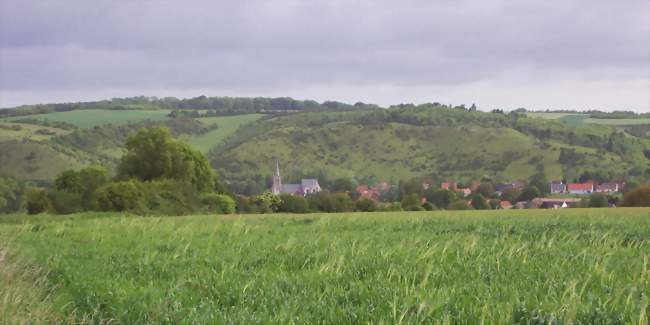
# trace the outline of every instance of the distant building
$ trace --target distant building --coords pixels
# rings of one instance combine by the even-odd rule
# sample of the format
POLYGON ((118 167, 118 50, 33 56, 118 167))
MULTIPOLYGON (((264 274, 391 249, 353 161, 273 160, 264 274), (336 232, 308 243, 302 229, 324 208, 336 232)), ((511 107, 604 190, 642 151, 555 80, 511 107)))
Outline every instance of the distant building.
POLYGON ((567 208, 573 205, 574 206, 580 203, 581 200, 578 198, 560 198, 556 199, 552 198, 537 198, 533 200, 540 208, 554 209, 567 208))
POLYGON ((303 196, 314 193, 317 193, 321 191, 321 188, 319 184, 317 179, 302 179, 300 184, 282 184, 279 166, 279 162, 276 161, 276 171, 273 177, 273 181, 271 191, 275 195, 286 194, 295 195, 299 195, 303 196))
POLYGON ((521 190, 525 187, 525 183, 522 181, 517 181, 513 182, 507 183, 502 183, 495 185, 495 191, 500 195, 502 194, 504 190, 509 189, 514 189, 521 190))
POLYGON ((370 188, 366 185, 358 185, 356 189, 356 190, 360 197, 365 198, 371 199, 377 201, 379 200, 380 192, 378 189, 374 188, 370 188))
POLYGON ((589 194, 593 192, 594 190, 594 186, 592 182, 588 182, 584 183, 569 183, 567 186, 567 191, 571 194, 589 194))
POLYGON ((499 205, 499 208, 502 209, 512 209, 513 207, 513 206, 510 201, 501 201, 499 205))
POLYGON ((617 192, 620 190, 619 185, 618 183, 602 183, 604 184, 596 185, 595 190, 595 192, 604 193, 612 193, 617 192))
POLYGON ((561 181, 552 181, 550 185, 550 193, 553 194, 558 194, 566 192, 566 185, 561 181))
POLYGON ((473 191, 469 188, 458 188, 457 187, 456 192, 461 193, 466 197, 470 195, 472 192, 473 191))
POLYGON ((457 187, 456 183, 450 182, 445 182, 441 184, 441 189, 453 191, 456 191, 457 187))

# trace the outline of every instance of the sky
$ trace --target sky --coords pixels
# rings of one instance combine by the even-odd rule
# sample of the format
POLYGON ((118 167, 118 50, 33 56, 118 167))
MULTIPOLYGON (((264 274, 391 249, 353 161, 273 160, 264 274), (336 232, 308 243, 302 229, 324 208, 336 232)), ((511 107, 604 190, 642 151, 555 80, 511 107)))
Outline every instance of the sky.
POLYGON ((241 0, 237 1, 201 0, 170 1, 158 0, 0 0, 0 107, 52 102, 74 102, 133 96, 256 96, 372 103, 383 105, 431 102, 459 105, 475 103, 481 110, 526 108, 535 110, 554 109, 633 110, 650 113, 650 0, 565 0, 561 1, 463 0, 241 0))

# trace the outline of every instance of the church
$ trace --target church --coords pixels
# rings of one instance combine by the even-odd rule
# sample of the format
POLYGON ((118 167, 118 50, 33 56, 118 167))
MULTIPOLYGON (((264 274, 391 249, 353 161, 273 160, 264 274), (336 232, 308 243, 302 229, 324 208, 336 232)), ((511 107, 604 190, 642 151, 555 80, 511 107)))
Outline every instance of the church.
POLYGON ((271 189, 272 194, 277 195, 283 194, 298 195, 305 196, 309 194, 320 192, 321 188, 319 184, 317 179, 302 179, 300 184, 282 184, 281 179, 280 173, 279 162, 276 161, 276 169, 275 173, 273 177, 273 181, 271 189))

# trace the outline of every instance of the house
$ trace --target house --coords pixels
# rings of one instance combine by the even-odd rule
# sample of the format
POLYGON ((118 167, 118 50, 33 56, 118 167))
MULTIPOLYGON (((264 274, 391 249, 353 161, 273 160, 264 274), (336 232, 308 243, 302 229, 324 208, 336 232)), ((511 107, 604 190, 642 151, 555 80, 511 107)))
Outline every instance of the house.
POLYGON ((501 201, 499 205, 499 208, 502 209, 512 209, 513 207, 510 201, 501 201))
POLYGON ((552 181, 550 185, 550 193, 553 194, 558 194, 566 192, 566 185, 561 181, 552 181))
POLYGON ((620 190, 619 185, 618 183, 603 183, 599 185, 596 185, 595 190, 595 192, 602 193, 612 193, 617 192, 620 190))
POLYGON ((426 191, 427 190, 436 184, 435 183, 433 180, 423 180, 422 183, 422 189, 426 191))
POLYGON ((271 191, 275 195, 285 194, 306 196, 306 195, 320 192, 321 188, 319 184, 317 179, 302 179, 300 184, 282 184, 280 175, 279 162, 276 161, 276 171, 273 177, 273 181, 271 191))
POLYGON ((441 189, 453 191, 456 191, 457 189, 457 184, 452 182, 445 182, 441 184, 441 189))
POLYGON ((479 181, 472 181, 471 185, 470 183, 469 189, 473 192, 477 191, 481 184, 479 181))
POLYGON ((512 188, 514 189, 521 190, 525 187, 525 183, 522 181, 514 181, 516 182, 504 183, 496 184, 495 186, 495 190, 500 196, 504 190, 512 188))
POLYGON ((593 192, 594 190, 594 186, 592 182, 588 182, 584 183, 568 183, 567 186, 567 191, 571 194, 589 194, 593 192))
POLYGON ((580 203, 581 199, 577 198, 537 198, 532 200, 538 204, 540 208, 555 209, 564 208, 568 208, 573 205, 574 206, 579 203, 580 203))
POLYGON ((457 187, 456 192, 461 193, 466 197, 470 195, 472 192, 473 191, 469 188, 458 188, 457 187))
POLYGON ((524 201, 519 201, 521 202, 517 202, 514 207, 516 209, 523 209, 527 208, 527 206, 528 202, 524 201))
POLYGON ((365 198, 371 199, 376 201, 379 200, 380 192, 377 188, 370 188, 366 185, 361 185, 357 186, 356 190, 360 197, 365 198))

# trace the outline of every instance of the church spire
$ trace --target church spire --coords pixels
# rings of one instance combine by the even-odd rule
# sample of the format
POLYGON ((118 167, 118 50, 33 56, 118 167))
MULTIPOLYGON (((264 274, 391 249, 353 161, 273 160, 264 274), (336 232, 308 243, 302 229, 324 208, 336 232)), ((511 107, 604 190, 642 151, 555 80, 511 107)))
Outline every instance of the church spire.
POLYGON ((280 161, 276 160, 276 169, 275 173, 273 177, 273 181, 271 191, 274 195, 278 195, 281 193, 282 187, 281 178, 280 173, 279 162, 280 161))

